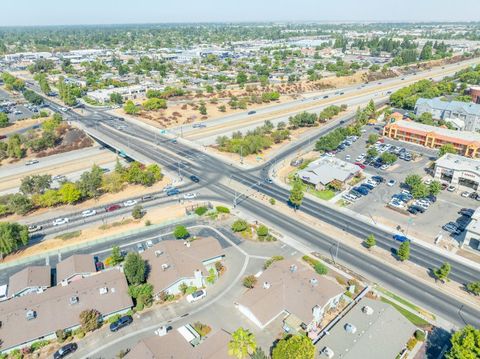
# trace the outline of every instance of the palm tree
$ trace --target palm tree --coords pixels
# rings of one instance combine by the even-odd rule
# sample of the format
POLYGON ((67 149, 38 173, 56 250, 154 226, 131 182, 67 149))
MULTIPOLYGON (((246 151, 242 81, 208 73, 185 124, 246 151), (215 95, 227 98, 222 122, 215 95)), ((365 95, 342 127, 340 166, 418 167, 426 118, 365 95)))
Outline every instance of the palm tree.
POLYGON ((237 358, 238 359, 242 359, 247 357, 251 354, 255 352, 257 345, 255 337, 248 329, 239 328, 232 334, 232 338, 228 345, 228 354, 237 358))

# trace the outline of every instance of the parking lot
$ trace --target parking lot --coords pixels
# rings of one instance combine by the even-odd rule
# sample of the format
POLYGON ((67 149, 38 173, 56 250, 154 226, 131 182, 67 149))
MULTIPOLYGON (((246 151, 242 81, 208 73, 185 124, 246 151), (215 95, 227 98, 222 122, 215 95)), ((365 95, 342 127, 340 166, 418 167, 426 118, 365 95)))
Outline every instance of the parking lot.
MULTIPOLYGON (((361 155, 367 153, 367 140, 370 133, 378 133, 382 129, 378 126, 365 126, 362 135, 352 144, 336 154, 336 157, 351 163, 360 162, 365 167, 363 171, 366 178, 363 182, 353 186, 360 192, 355 200, 349 201, 348 208, 369 218, 376 223, 380 223, 398 229, 399 233, 407 234, 434 244, 436 239, 440 238, 438 245, 448 248, 458 245, 463 239, 464 234, 463 230, 471 218, 457 213, 462 209, 476 209, 480 202, 473 198, 462 197, 461 193, 465 191, 465 188, 457 188, 453 193, 444 188, 437 196, 435 203, 419 203, 414 200, 407 201, 409 205, 424 206, 422 214, 419 210, 415 215, 407 212, 408 204, 399 211, 386 205, 396 197, 408 200, 410 196, 401 193, 408 190, 403 183, 406 177, 411 174, 418 174, 428 183, 433 179, 426 170, 435 159, 435 151, 397 141, 386 139, 380 148, 392 146, 398 151, 400 147, 412 155, 412 160, 408 161, 398 159, 393 165, 386 169, 365 164, 365 158, 360 159, 361 155), (372 177, 382 176, 384 181, 375 186, 372 182, 372 177), (455 226, 444 226, 450 222, 454 222, 455 226), (358 189, 363 184, 364 189, 358 189)), ((349 192, 349 188, 344 194, 349 192)))
POLYGON ((18 104, 11 96, 8 92, 0 89, 0 110, 7 113, 10 122, 14 122, 28 118, 31 118, 34 113, 39 111, 38 107, 34 106, 18 104))

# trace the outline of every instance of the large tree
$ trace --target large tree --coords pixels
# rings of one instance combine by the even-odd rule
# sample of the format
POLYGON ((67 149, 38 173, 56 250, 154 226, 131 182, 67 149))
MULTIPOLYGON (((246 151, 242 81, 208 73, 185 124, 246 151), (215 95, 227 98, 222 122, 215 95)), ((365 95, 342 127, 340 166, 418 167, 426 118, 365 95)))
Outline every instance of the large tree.
POLYGON ((1 222, 0 225, 0 254, 3 256, 8 254, 20 247, 20 246, 28 244, 29 237, 28 230, 26 226, 15 223, 1 222))
POLYGON ((255 336, 247 329, 240 328, 233 332, 231 339, 228 345, 228 354, 238 359, 242 359, 247 358, 254 353, 257 347, 255 336))
POLYGON ((401 244, 397 252, 397 254, 399 258, 401 261, 405 261, 409 259, 410 255, 410 241, 407 240, 401 244))
POLYGON ((78 183, 78 187, 83 197, 87 198, 98 197, 101 193, 102 182, 103 176, 103 172, 101 168, 97 165, 93 165, 91 171, 83 172, 78 183))
POLYGON ((303 185, 299 180, 294 182, 293 186, 290 192, 289 200, 290 202, 294 207, 296 210, 302 203, 304 195, 303 189, 303 185))
POLYGON ((448 281, 448 276, 450 273, 451 269, 451 265, 447 262, 444 262, 441 267, 433 269, 433 273, 436 279, 437 279, 443 282, 448 281))
POLYGON ((289 359, 293 358, 298 359, 313 359, 315 355, 315 348, 312 342, 309 338, 304 335, 296 335, 292 336, 290 335, 279 341, 275 347, 272 352, 272 359, 289 359))
POLYGON ((146 278, 146 263, 138 253, 131 252, 127 254, 124 264, 124 272, 127 279, 128 283, 132 285, 136 285, 144 283, 146 278))
POLYGON ((82 311, 79 316, 81 327, 84 332, 88 332, 93 331, 99 328, 100 327, 100 323, 101 315, 99 311, 95 309, 88 309, 83 311, 82 311))
POLYGON ((451 338, 452 347, 449 352, 446 353, 445 357, 448 359, 475 359, 480 358, 480 330, 469 325, 464 328, 454 333, 454 334, 451 338))

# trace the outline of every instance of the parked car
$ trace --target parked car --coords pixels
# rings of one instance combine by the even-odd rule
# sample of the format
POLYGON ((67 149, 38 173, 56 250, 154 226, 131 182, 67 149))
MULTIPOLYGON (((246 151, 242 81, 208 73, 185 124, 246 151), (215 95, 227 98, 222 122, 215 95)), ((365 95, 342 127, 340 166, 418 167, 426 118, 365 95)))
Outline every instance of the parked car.
POLYGON ((201 180, 196 176, 194 175, 191 175, 190 178, 191 181, 197 183, 201 180))
POLYGON ((348 201, 352 202, 356 201, 357 197, 352 195, 351 193, 345 193, 347 194, 343 194, 342 197, 343 198, 348 201))
POLYGON ((86 210, 82 212, 82 217, 88 217, 93 216, 97 214, 96 210, 86 210))
POLYGON ((299 166, 304 162, 303 158, 299 158, 301 159, 296 159, 292 161, 291 161, 290 165, 294 167, 298 167, 299 166))
POLYGON ((420 206, 414 205, 413 205, 408 208, 412 208, 419 212, 423 213, 427 210, 426 209, 420 206))
POLYGON ((37 232, 41 230, 42 230, 43 227, 40 225, 31 225, 29 226, 28 227, 28 232, 31 233, 37 232))
POLYGON ((450 222, 443 226, 442 229, 454 235, 459 235, 461 232, 453 222, 450 222))
POLYGON ((475 211, 474 209, 466 208, 462 208, 458 213, 462 215, 467 217, 471 217, 475 211))
POLYGON ((153 245, 153 244, 152 240, 147 240, 145 243, 147 248, 151 248, 153 245))
POLYGON ((375 188, 372 184, 368 183, 364 183, 360 184, 360 187, 363 187, 368 189, 369 190, 373 190, 375 188))
POLYGON ((114 205, 111 205, 105 208, 107 212, 111 212, 117 210, 121 208, 121 205, 117 204, 112 204, 114 205))
POLYGON ((377 175, 373 176, 372 175, 372 180, 376 181, 378 183, 382 183, 386 180, 382 177, 377 175))
POLYGON ((353 163, 362 169, 364 169, 367 167, 361 163, 357 161, 358 162, 353 163))
POLYGON ((78 346, 76 343, 69 343, 63 346, 53 354, 53 358, 56 359, 60 359, 64 358, 69 355, 73 353, 77 350, 78 346))
POLYGON ((180 190, 176 188, 173 188, 171 189, 166 192, 167 196, 171 196, 176 195, 180 193, 180 190))
POLYGON ((391 187, 395 185, 396 184, 396 180, 392 179, 388 181, 387 184, 387 185, 391 187))
POLYGON ((364 187, 358 186, 359 187, 354 187, 352 190, 357 192, 365 196, 369 194, 369 190, 368 189, 364 187))
POLYGON ((411 240, 407 238, 407 237, 403 235, 395 234, 394 236, 393 234, 393 239, 397 241, 402 243, 405 242, 409 241, 411 240))
POLYGON ((454 192, 456 189, 456 187, 452 185, 450 185, 449 187, 448 185, 447 191, 452 192, 454 192))
POLYGON ((123 203, 124 207, 128 207, 133 206, 137 204, 137 201, 135 200, 128 200, 124 202, 123 203))
POLYGON ((465 191, 461 193, 461 196, 465 198, 466 198, 470 197, 470 193, 466 191, 465 191))
POLYGON ((206 290, 200 289, 191 294, 189 294, 186 298, 186 300, 190 303, 192 303, 202 299, 206 297, 206 294, 207 296, 206 290))
POLYGON ((196 198, 196 193, 193 193, 192 192, 184 194, 184 199, 192 199, 196 198))
POLYGON ((56 226, 65 224, 69 222, 69 219, 67 218, 59 218, 57 219, 56 219, 52 222, 53 226, 56 226))
POLYGON ((114 322, 110 324, 110 330, 111 332, 115 332, 122 328, 127 326, 131 324, 133 322, 133 318, 129 315, 126 315, 119 318, 119 319, 114 322))
POLYGON ((137 245, 137 249, 138 253, 142 253, 146 250, 145 249, 142 243, 138 243, 137 245))

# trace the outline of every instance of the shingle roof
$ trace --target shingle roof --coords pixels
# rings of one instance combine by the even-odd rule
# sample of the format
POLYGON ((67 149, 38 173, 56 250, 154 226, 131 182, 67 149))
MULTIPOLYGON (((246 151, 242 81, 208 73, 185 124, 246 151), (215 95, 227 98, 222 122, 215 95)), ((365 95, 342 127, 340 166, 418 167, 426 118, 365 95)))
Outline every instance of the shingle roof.
POLYGON ((220 330, 213 334, 210 334, 205 341, 195 347, 188 343, 175 329, 166 335, 161 337, 155 336, 140 340, 132 349, 125 358, 132 359, 164 359, 168 358, 179 359, 230 359, 233 357, 228 356, 228 343, 230 340, 230 336, 227 332, 220 330))
POLYGON ((264 325, 284 311, 295 315, 308 325, 313 319, 313 308, 317 305, 322 308, 333 298, 344 292, 343 288, 335 282, 324 276, 319 275, 306 265, 295 260, 284 260, 273 263, 258 279, 258 282, 253 289, 248 289, 237 302, 247 308, 252 312, 262 325, 264 325), (291 265, 296 265, 297 269, 293 273, 290 269, 291 265), (267 290, 263 286, 263 282, 267 282, 270 286, 267 290), (309 281, 316 278, 316 285, 309 281))
POLYGON ((352 175, 359 172, 360 168, 357 166, 335 158, 323 157, 311 163, 303 170, 298 171, 298 176, 304 180, 315 185, 319 183, 325 185, 335 180, 343 182, 349 178, 352 175))
POLYGON ((128 287, 124 273, 116 269, 110 269, 73 282, 67 286, 56 286, 49 289, 40 294, 17 297, 0 302, 0 320, 2 324, 0 328, 0 337, 2 341, 2 351, 53 333, 57 330, 70 328, 79 324, 79 314, 85 309, 96 309, 105 316, 130 307, 133 305, 131 298, 128 294, 128 287), (30 309, 36 312, 36 319, 26 320, 26 314, 30 309), (78 303, 74 304, 69 303, 72 297, 78 297, 78 303), (107 294, 100 294, 100 288, 108 288, 107 294))
MULTIPOLYGON (((344 359, 350 359, 365 358, 374 359, 395 358, 405 345, 414 332, 416 327, 394 308, 389 304, 373 300, 364 297, 356 306, 331 329, 329 330, 329 334, 322 338, 316 345, 321 352, 326 346, 334 352, 333 358, 344 359), (362 309, 366 306, 370 307, 374 311, 370 315, 366 314, 362 309), (355 328, 355 333, 346 331, 347 324, 350 324, 350 329, 355 328)), ((325 354, 321 354, 320 358, 326 358, 325 354)))
POLYGON ((464 113, 477 116, 480 116, 480 105, 471 102, 451 101, 443 101, 439 98, 429 99, 421 98, 417 100, 415 107, 419 105, 426 104, 432 108, 443 111, 448 111, 464 113))
POLYGON ((8 294, 9 298, 15 295, 28 288, 35 287, 51 287, 51 266, 30 266, 16 273, 9 278, 8 294))
POLYGON ((215 238, 209 237, 195 239, 197 240, 190 242, 190 247, 187 247, 182 240, 164 240, 155 245, 141 254, 142 258, 147 261, 150 269, 147 281, 154 286, 154 293, 158 293, 166 289, 180 279, 187 277, 189 278, 194 276, 194 270, 203 270, 203 261, 220 256, 224 256, 224 251, 219 243, 215 238), (164 271, 161 264, 167 264, 168 268, 164 271), (155 253, 159 251, 163 253, 157 256, 155 253))
POLYGON ((87 275, 96 272, 95 264, 92 256, 87 254, 80 254, 78 255, 73 255, 58 263, 56 267, 57 277, 57 284, 64 280, 67 280, 76 275, 82 274, 87 275))

